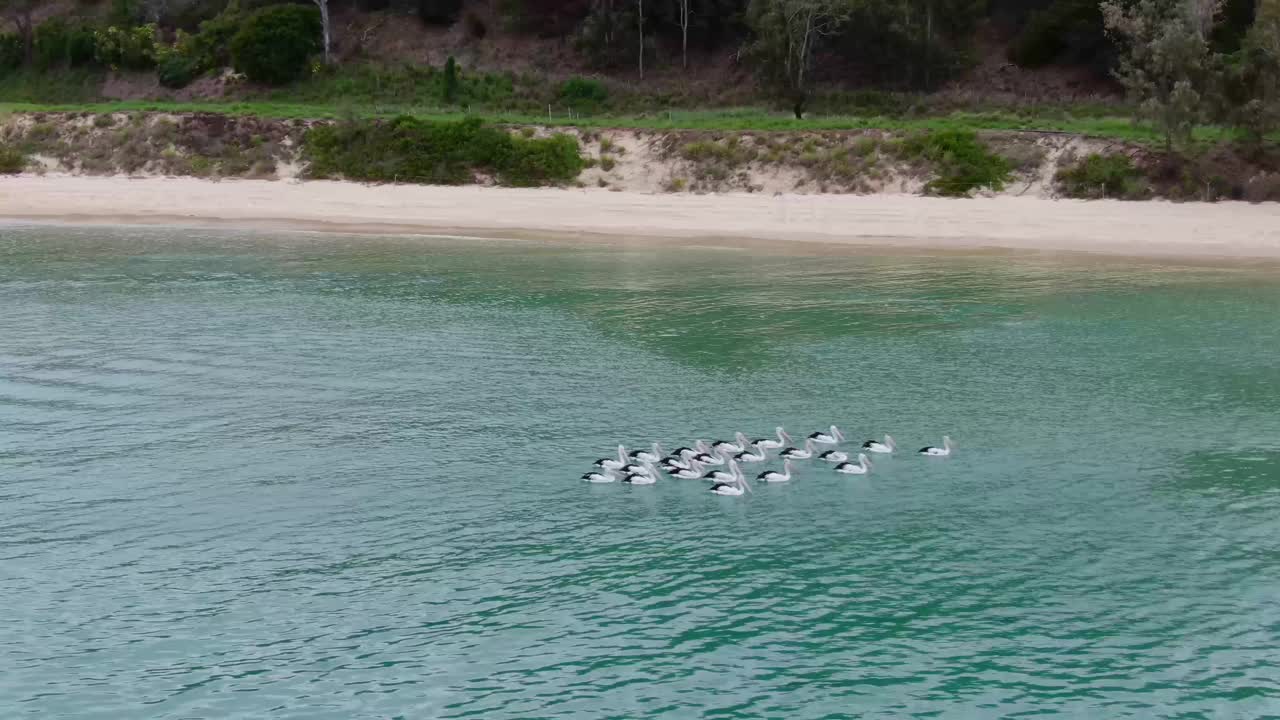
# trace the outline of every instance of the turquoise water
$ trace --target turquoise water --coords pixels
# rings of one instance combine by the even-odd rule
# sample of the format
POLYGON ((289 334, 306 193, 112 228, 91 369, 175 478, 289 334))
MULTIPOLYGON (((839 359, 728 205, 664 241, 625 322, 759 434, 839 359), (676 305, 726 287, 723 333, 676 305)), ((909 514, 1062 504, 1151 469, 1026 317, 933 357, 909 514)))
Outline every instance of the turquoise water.
POLYGON ((1280 713, 1280 273, 1257 267, 1198 268, 1136 261, 987 256, 761 254, 726 250, 264 235, 147 229, 5 228, 0 228, 0 708, 3 718, 986 718, 1018 716, 1252 718, 1280 713), (796 480, 739 498, 713 497, 699 481, 665 480, 654 486, 587 485, 576 478, 615 444, 766 434, 778 423, 800 436, 835 422, 859 440, 889 432, 911 449, 951 434, 961 448, 945 461, 902 454, 855 478, 802 462, 796 480))

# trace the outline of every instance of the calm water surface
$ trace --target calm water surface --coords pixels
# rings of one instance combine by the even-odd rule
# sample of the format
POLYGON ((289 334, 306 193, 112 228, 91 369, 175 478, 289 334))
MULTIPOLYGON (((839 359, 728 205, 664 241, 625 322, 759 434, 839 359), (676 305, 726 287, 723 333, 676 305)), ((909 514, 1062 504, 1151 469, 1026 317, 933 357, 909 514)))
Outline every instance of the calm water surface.
POLYGON ((4 228, 0 229, 0 710, 2 718, 986 718, 1023 716, 1249 718, 1280 714, 1280 273, 1268 268, 1198 268, 1113 260, 795 254, 411 239, 384 240, 158 230, 4 228), (652 487, 588 486, 576 478, 615 444, 766 434, 780 422, 799 435, 836 422, 859 440, 889 431, 911 449, 951 433, 962 448, 949 460, 896 456, 861 478, 803 464, 795 481, 741 498, 712 497, 701 482, 668 480, 652 487))

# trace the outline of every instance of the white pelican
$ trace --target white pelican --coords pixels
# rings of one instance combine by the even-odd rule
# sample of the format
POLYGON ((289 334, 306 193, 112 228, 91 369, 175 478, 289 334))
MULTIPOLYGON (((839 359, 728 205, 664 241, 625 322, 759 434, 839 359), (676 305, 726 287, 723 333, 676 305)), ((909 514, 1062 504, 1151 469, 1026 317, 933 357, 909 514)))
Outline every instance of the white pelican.
POLYGON ((872 465, 865 453, 859 453, 858 458, 858 463, 845 462, 838 465, 833 469, 837 472, 847 474, 867 474, 872 465))
MULTIPOLYGON (((708 472, 702 476, 702 479, 709 480, 718 483, 730 483, 734 482, 735 478, 734 472, 724 470, 716 469, 708 472)), ((731 459, 730 464, 731 469, 736 468, 736 463, 735 465, 731 459)))
POLYGON ((612 458, 604 458, 596 461, 592 466, 600 469, 615 470, 620 469, 627 464, 627 459, 624 445, 618 445, 618 455, 616 460, 612 458))
POLYGON ((698 453, 700 451, 687 447, 680 447, 671 452, 671 457, 685 459, 698 453))
POLYGON ((722 454, 718 452, 711 452, 703 441, 698 441, 697 445, 699 452, 690 459, 704 465, 720 466, 724 464, 724 458, 722 454))
POLYGON ((833 463, 842 463, 848 461, 848 455, 843 451, 835 450, 831 450, 822 453, 817 458, 821 460, 833 463))
POLYGON ((638 450, 631 452, 629 456, 634 460, 651 463, 658 462, 664 455, 658 442, 653 442, 651 450, 638 450))
POLYGON ((637 464, 639 463, 630 463, 620 468, 619 471, 624 474, 631 474, 652 473, 652 465, 649 463, 637 464))
POLYGON ((617 481, 612 471, 607 470, 603 473, 594 471, 584 474, 581 479, 590 483, 611 483, 617 481))
POLYGON ((692 467, 688 468, 671 470, 668 472, 674 477, 684 479, 700 479, 702 476, 703 468, 700 464, 694 463, 692 467))
POLYGON ((662 459, 660 463, 665 469, 687 469, 691 467, 694 462, 681 457, 673 456, 669 456, 662 459))
POLYGON ((792 441, 791 437, 785 431, 782 426, 775 427, 776 439, 770 438, 757 439, 751 442, 751 445, 761 449, 777 449, 792 441))
POLYGON ((711 448, 722 453, 738 453, 744 451, 745 445, 749 444, 745 436, 742 432, 735 432, 735 438, 737 442, 719 441, 712 443, 711 448))
POLYGON ((765 471, 757 476, 757 480, 771 483, 782 482, 786 482, 790 481, 792 477, 790 459, 784 461, 784 472, 782 473, 773 470, 765 471))
POLYGON ((892 437, 886 434, 883 441, 869 440, 863 443, 862 448, 869 452, 886 454, 895 452, 897 448, 896 443, 892 437))
POLYGON ((813 456, 814 446, 812 439, 806 439, 803 450, 792 447, 784 450, 780 453, 780 457, 787 459, 808 459, 813 456))
POLYGON ((767 449, 759 446, 748 446, 748 448, 734 456, 735 461, 746 463, 753 463, 762 462, 767 459, 767 449))
POLYGON ((954 448, 948 435, 943 437, 943 443, 942 447, 928 446, 921 448, 918 452, 923 455, 942 457, 949 456, 954 448))
POLYGON ((657 482, 657 478, 652 475, 645 473, 632 473, 623 478, 621 482, 636 485, 643 485, 654 484, 657 482))
POLYGON ((747 492, 753 492, 747 483, 735 463, 733 466, 734 477, 732 482, 724 483, 717 483, 710 488, 711 492, 719 495, 732 496, 740 496, 747 492))
POLYGON ((831 425, 827 431, 821 431, 810 434, 807 438, 815 443, 831 445, 837 444, 845 439, 841 431, 835 425, 831 425))

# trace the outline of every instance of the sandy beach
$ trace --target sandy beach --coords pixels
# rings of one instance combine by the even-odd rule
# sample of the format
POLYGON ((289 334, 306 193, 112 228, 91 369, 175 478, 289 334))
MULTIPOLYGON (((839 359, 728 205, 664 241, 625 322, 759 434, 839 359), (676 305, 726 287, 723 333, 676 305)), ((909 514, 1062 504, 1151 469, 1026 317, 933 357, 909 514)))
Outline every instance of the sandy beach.
POLYGON ((816 243, 829 245, 970 250, 991 249, 1088 252, 1127 255, 1240 258, 1280 258, 1280 204, 1075 201, 1009 196, 960 200, 901 195, 650 194, 589 189, 520 189, 391 185, 377 186, 325 181, 300 182, 24 175, 0 178, 0 217, 7 220, 91 224, 161 224, 388 234, 560 235, 612 239, 716 242, 725 244, 816 243))

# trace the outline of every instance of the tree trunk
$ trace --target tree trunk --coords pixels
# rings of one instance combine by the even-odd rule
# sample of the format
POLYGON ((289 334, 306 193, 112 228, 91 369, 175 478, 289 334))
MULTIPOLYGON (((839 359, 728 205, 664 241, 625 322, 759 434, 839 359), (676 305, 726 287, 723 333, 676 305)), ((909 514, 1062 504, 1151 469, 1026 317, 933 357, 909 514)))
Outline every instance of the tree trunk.
POLYGON ((682 67, 687 69, 688 65, 687 56, 687 48, 690 4, 691 0, 680 0, 680 21, 682 32, 682 67))
POLYGON ((928 91, 931 87, 932 32, 933 8, 932 0, 926 0, 925 44, 924 51, 924 90, 928 91))
POLYGON ((639 78, 642 82, 644 78, 644 42, 643 27, 644 21, 643 0, 637 0, 638 12, 638 17, 639 55, 638 60, 639 78))
POLYGON ((323 54, 324 62, 327 66, 331 61, 331 28, 329 15, 328 0, 313 0, 320 12, 322 25, 323 45, 323 54))

